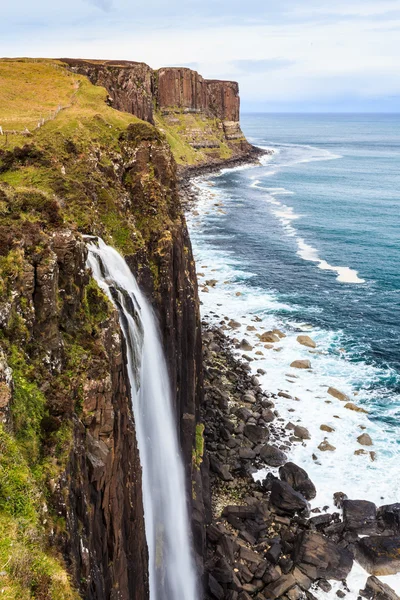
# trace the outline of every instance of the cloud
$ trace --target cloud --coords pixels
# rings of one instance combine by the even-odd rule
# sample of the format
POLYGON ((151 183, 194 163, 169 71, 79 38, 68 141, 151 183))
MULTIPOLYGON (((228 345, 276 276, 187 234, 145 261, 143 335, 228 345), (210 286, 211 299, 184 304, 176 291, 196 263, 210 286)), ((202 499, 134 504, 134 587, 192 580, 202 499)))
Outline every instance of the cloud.
POLYGON ((232 66, 236 69, 238 73, 250 74, 257 73, 264 73, 273 70, 278 70, 287 67, 292 66, 296 62, 290 59, 280 58, 272 58, 270 59, 252 59, 245 60, 241 59, 237 60, 231 62, 232 66))
POLYGON ((95 6, 100 9, 106 12, 110 11, 113 5, 113 0, 86 0, 84 1, 88 3, 95 6))

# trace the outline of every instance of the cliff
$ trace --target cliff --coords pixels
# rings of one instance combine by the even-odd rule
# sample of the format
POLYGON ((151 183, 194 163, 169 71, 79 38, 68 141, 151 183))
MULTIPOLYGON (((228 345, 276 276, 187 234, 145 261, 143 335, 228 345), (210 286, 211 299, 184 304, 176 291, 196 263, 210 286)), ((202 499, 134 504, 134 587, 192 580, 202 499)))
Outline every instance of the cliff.
POLYGON ((125 61, 95 61, 71 59, 61 59, 73 72, 86 75, 93 84, 105 87, 109 95, 108 102, 115 108, 126 111, 157 126, 166 136, 178 164, 184 166, 202 166, 257 156, 257 152, 246 140, 240 128, 240 102, 238 84, 230 81, 208 80, 195 71, 187 68, 164 68, 154 71, 144 64, 125 61))
MULTIPOLYGON (((0 561, 4 568, 1 584, 9 598, 110 598, 143 600, 148 597, 147 552, 144 531, 140 467, 125 367, 125 350, 116 314, 85 268, 86 252, 83 235, 98 235, 117 248, 125 257, 157 311, 176 402, 176 417, 185 458, 188 483, 192 477, 192 452, 196 431, 196 420, 202 392, 201 343, 196 278, 189 239, 178 193, 177 166, 165 136, 148 122, 108 106, 106 89, 93 86, 85 77, 71 72, 57 61, 0 60, 0 122, 4 135, 0 137, 0 412, 0 518, 3 534, 0 543, 0 561)), ((145 107, 132 85, 130 101, 138 107, 145 107)))

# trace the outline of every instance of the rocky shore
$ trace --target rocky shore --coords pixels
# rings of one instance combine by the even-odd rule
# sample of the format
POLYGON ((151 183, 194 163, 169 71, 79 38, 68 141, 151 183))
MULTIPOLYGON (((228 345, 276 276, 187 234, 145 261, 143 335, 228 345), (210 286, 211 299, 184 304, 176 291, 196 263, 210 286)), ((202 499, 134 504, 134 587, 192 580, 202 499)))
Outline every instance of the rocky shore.
POLYGON ((356 598, 349 590, 346 580, 356 560, 370 575, 356 599, 385 600, 399 600, 399 596, 376 577, 400 572, 400 504, 378 507, 366 500, 349 499, 338 490, 333 499, 338 512, 329 513, 327 507, 311 508, 310 503, 316 496, 316 488, 304 469, 290 461, 289 452, 292 444, 302 444, 307 437, 307 429, 289 424, 279 416, 279 397, 263 391, 256 376, 250 373, 249 363, 235 358, 229 341, 222 330, 203 323, 205 396, 201 411, 201 420, 204 427, 203 481, 209 492, 209 504, 206 508, 207 518, 205 569, 205 582, 207 598, 220 600, 281 599, 287 600, 314 599, 332 590, 331 579, 341 582, 335 594, 340 598, 356 598), (255 481, 254 472, 267 467, 268 473, 264 481, 255 481))

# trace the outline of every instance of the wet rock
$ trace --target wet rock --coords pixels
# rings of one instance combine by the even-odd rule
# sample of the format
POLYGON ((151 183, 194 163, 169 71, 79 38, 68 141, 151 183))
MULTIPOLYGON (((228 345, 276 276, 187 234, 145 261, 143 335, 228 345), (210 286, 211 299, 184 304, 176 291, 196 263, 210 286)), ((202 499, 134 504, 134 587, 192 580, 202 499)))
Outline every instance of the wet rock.
POLYGON ((260 450, 260 457, 266 464, 270 466, 277 467, 282 465, 286 462, 287 458, 286 454, 282 451, 275 447, 269 444, 265 444, 260 450))
POLYGON ((334 428, 324 424, 323 423, 320 427, 320 430, 330 433, 335 431, 335 429, 334 428))
POLYGON ((264 343, 275 343, 280 341, 280 337, 276 334, 270 331, 269 332, 265 332, 259 336, 260 341, 264 343))
POLYGON ((325 440, 319 444, 318 448, 319 450, 324 452, 329 451, 335 451, 336 449, 336 447, 332 445, 326 440, 325 440))
POLYGON ((292 400, 294 398, 289 394, 285 392, 281 391, 277 394, 279 398, 280 397, 281 397, 292 400))
POLYGON ((299 335, 297 338, 298 343, 307 347, 314 348, 316 348, 316 344, 314 340, 312 340, 312 338, 306 335, 299 335))
POLYGON ((298 438, 302 439, 303 440, 307 440, 311 439, 310 433, 309 433, 308 429, 302 426, 295 426, 294 429, 294 435, 298 438))
POLYGON ((377 515, 377 510, 375 504, 371 502, 362 500, 349 500, 347 499, 343 501, 343 517, 345 528, 349 531, 353 531, 359 534, 368 534, 375 533, 377 525, 376 519, 377 515))
POLYGON ((356 545, 355 550, 355 555, 357 560, 366 571, 372 575, 379 576, 391 575, 400 572, 400 536, 370 536, 362 538, 356 545))
POLYGON ((272 484, 270 500, 273 506, 285 512, 292 514, 299 512, 308 511, 308 503, 304 496, 295 490, 285 481, 274 480, 272 484))
POLYGON ((373 443, 371 438, 368 433, 364 433, 358 437, 357 440, 360 444, 365 446, 369 446, 373 445, 373 443))
POLYGON ((328 390, 328 394, 340 400, 341 401, 349 401, 349 397, 345 394, 333 387, 329 387, 328 390))
POLYGON ((341 547, 326 537, 318 533, 310 532, 304 532, 299 537, 295 547, 294 560, 301 570, 312 580, 324 578, 329 579, 344 580, 350 572, 353 564, 353 559, 351 553, 346 549, 341 547))
POLYGON ((394 535, 400 534, 400 503, 396 503, 394 504, 381 506, 378 510, 377 517, 380 529, 386 532, 390 532, 394 535))
POLYGON ((308 360, 294 360, 290 365, 290 367, 300 369, 311 369, 311 362, 308 360))
POLYGON ((232 319, 228 323, 228 327, 232 329, 237 329, 241 327, 241 323, 238 322, 232 319))
POLYGON ((315 486, 309 477, 306 471, 292 462, 289 462, 279 468, 279 472, 280 478, 287 483, 296 491, 300 493, 308 500, 310 500, 316 497, 316 490, 315 486))
POLYGON ((287 592, 286 595, 289 600, 300 600, 305 597, 304 596, 303 592, 300 587, 296 585, 287 592))
POLYGON ((292 573, 287 575, 282 575, 279 579, 272 583, 267 586, 263 591, 263 596, 267 599, 275 600, 281 598, 285 593, 296 585, 296 581, 292 573))
POLYGON ((267 441, 269 438, 269 432, 267 428, 249 423, 245 425, 243 432, 246 437, 255 444, 257 444, 263 441, 267 441))
POLYGON ((344 501, 348 499, 347 495, 345 493, 341 492, 337 492, 333 494, 334 504, 338 509, 342 508, 343 504, 344 501))
POLYGON ((368 414, 368 411, 358 406, 351 402, 347 402, 345 406, 346 409, 361 413, 368 414))
POLYGON ((370 576, 367 581, 364 590, 360 591, 361 596, 370 600, 400 600, 400 597, 396 594, 392 588, 382 582, 374 576, 370 576))
POLYGON ((275 420, 275 416, 274 412, 270 409, 263 409, 261 414, 262 418, 266 423, 270 423, 275 420))
POLYGON ((278 564, 279 558, 282 552, 282 547, 280 543, 276 542, 277 543, 273 543, 267 552, 265 556, 268 561, 274 564, 278 564))
POLYGON ((250 351, 254 348, 253 347, 246 339, 243 339, 240 344, 240 349, 246 351, 250 351))

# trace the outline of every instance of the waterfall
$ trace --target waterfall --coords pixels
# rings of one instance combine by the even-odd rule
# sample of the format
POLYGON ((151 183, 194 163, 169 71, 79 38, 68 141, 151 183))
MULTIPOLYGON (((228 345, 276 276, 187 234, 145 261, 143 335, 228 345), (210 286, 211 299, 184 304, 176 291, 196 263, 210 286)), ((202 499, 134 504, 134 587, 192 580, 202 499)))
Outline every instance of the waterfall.
POLYGON ((166 364, 158 333, 156 320, 150 305, 140 290, 135 279, 123 257, 114 249, 98 238, 90 238, 88 244, 88 263, 97 282, 118 310, 121 328, 125 337, 127 350, 127 363, 140 457, 142 468, 145 527, 149 556, 150 600, 197 600, 197 585, 190 541, 189 524, 186 501, 184 470, 181 458, 173 412, 170 385, 166 364))

